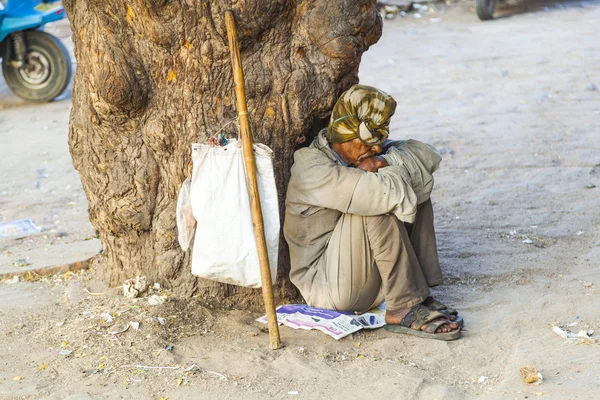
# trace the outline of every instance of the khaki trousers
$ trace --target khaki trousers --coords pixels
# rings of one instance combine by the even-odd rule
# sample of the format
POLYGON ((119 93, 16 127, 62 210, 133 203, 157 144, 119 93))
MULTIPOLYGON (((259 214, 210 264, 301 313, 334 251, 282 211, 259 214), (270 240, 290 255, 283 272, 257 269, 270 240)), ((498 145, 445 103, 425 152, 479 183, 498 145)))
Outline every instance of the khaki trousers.
POLYGON ((343 214, 333 232, 326 250, 316 266, 317 271, 307 303, 314 307, 344 311, 364 312, 386 300, 386 309, 394 311, 398 309, 410 307, 423 301, 429 294, 429 287, 442 284, 442 275, 438 259, 431 200, 418 206, 415 224, 404 224, 393 215, 361 216, 350 214, 343 214))

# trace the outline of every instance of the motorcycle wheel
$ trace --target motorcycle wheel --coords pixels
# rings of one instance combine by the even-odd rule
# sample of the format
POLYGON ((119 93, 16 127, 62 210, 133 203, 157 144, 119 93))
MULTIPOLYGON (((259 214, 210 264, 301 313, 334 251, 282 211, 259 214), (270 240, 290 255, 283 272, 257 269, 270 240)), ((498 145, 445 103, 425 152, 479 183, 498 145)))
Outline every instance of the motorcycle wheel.
POLYGON ((13 93, 26 100, 36 102, 48 102, 59 96, 69 84, 72 72, 72 68, 70 56, 64 45, 55 37, 42 31, 26 31, 25 38, 27 49, 23 65, 18 68, 14 67, 8 62, 12 57, 10 44, 7 48, 2 65, 2 70, 6 83, 13 93))
POLYGON ((493 19, 493 15, 495 6, 495 0, 475 0, 477 14, 480 20, 489 20, 493 19))

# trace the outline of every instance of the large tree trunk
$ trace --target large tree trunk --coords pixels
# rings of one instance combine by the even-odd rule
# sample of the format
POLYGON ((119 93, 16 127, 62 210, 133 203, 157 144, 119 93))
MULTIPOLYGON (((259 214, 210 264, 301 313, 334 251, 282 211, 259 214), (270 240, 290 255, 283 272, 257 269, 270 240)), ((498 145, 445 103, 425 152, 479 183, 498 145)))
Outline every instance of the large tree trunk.
MULTIPOLYGON (((257 291, 195 279, 190 272, 190 251, 184 252, 178 247, 175 215, 177 195, 181 184, 191 171, 191 143, 206 141, 237 115, 223 13, 232 8, 236 17, 254 141, 268 144, 275 152, 275 171, 282 210, 294 150, 309 139, 321 127, 340 93, 358 81, 357 73, 362 53, 380 37, 382 21, 373 0, 248 0, 226 1, 194 0, 64 0, 70 20, 78 65, 74 85, 69 141, 73 162, 80 174, 89 203, 90 218, 102 241, 105 277, 113 286, 130 277, 143 274, 183 295, 197 292, 224 305, 234 304, 251 307, 261 304, 257 291)), ((279 263, 278 294, 291 293, 288 281, 289 261, 287 247, 282 239, 279 263)))

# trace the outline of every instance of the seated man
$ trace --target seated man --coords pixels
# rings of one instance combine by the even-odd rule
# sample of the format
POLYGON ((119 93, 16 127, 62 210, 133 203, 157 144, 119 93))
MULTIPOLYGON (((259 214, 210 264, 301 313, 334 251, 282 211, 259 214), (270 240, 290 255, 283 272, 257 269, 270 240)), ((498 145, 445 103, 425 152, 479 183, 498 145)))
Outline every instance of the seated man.
POLYGON ((433 174, 442 159, 435 148, 417 141, 387 141, 390 117, 395 113, 396 101, 387 94, 369 86, 355 85, 341 95, 334 107, 328 127, 320 132, 311 145, 296 152, 287 194, 284 233, 290 249, 291 263, 290 279, 298 288, 308 304, 314 307, 344 311, 364 312, 386 300, 386 329, 435 339, 450 340, 458 339, 461 335, 456 314, 429 296, 429 287, 442 284, 442 276, 438 260, 431 202, 429 198, 433 185, 433 174))

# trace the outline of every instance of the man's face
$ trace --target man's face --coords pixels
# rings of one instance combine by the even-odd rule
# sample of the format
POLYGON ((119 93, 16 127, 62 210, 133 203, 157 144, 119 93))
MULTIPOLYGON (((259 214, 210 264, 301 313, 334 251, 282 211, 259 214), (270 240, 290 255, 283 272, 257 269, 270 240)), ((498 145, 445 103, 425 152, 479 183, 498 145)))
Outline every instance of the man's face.
POLYGON ((332 144, 332 147, 345 162, 351 165, 357 165, 366 158, 378 155, 382 152, 382 145, 368 145, 363 143, 360 139, 357 138, 350 141, 342 143, 336 143, 332 144))

